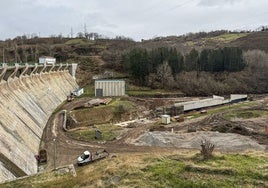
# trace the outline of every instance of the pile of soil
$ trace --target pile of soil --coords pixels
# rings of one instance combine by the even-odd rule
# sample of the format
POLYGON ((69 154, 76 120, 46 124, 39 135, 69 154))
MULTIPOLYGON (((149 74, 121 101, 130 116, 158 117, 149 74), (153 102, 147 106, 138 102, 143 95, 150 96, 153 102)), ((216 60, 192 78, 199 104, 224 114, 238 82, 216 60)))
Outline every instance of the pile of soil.
POLYGON ((138 137, 138 138, 132 141, 132 144, 142 146, 149 146, 172 147, 181 148, 194 149, 200 149, 201 141, 206 139, 210 141, 214 145, 216 150, 227 151, 236 151, 255 150, 264 151, 266 148, 266 146, 258 144, 256 141, 248 137, 232 133, 221 133, 217 132, 203 131, 191 133, 177 133, 165 132, 155 131, 153 132, 146 132, 138 137))

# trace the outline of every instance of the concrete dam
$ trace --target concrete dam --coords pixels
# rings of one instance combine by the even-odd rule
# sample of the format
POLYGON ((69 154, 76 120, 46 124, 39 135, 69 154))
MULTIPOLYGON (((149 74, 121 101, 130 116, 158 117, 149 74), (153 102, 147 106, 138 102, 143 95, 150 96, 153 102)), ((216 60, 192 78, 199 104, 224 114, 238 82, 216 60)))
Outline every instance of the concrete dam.
POLYGON ((66 64, 44 65, 37 64, 31 65, 27 64, 21 65, 16 63, 13 67, 6 64, 0 64, 0 183, 7 180, 11 180, 19 177, 32 174, 37 173, 38 167, 37 161, 35 157, 39 150, 39 146, 44 129, 49 118, 53 112, 66 98, 71 92, 78 88, 78 86, 75 80, 75 73, 77 64, 66 64))

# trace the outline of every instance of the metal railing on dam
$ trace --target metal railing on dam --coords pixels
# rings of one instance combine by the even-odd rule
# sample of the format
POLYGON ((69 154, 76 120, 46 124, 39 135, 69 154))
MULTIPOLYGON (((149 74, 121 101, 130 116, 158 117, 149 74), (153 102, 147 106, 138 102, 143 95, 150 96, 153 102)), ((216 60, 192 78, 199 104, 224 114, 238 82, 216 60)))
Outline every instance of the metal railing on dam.
POLYGON ((37 172, 38 166, 34 155, 38 154, 40 142, 44 129, 49 118, 55 109, 65 100, 67 95, 72 91, 78 88, 75 78, 76 64, 60 64, 50 65, 28 64, 16 64, 10 66, 6 64, 1 64, 0 71, 0 155, 0 182, 13 179, 20 176, 33 174, 37 172))

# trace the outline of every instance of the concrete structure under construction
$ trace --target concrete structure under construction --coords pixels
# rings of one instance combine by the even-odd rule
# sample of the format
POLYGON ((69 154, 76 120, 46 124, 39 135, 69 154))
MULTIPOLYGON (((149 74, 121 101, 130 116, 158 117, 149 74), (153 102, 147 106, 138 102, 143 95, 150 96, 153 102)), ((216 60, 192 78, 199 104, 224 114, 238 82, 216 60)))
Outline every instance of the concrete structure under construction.
POLYGON ((163 115, 178 116, 183 113, 189 111, 194 110, 198 110, 209 107, 231 103, 235 103, 241 101, 247 100, 247 95, 233 94, 231 94, 229 99, 225 99, 224 97, 217 96, 215 95, 214 94, 212 98, 209 98, 200 100, 196 100, 184 102, 175 103, 174 105, 159 107, 155 109, 156 115, 159 117, 163 115))
POLYGON ((184 112, 187 111, 196 110, 200 109, 214 106, 227 104, 230 103, 236 102, 244 100, 247 100, 247 95, 233 94, 231 96, 230 94, 230 99, 226 99, 223 97, 213 95, 213 97, 211 98, 200 100, 184 102, 179 103, 175 103, 175 107, 178 107, 183 106, 183 110, 184 112))
POLYGON ((40 141, 47 122, 52 113, 66 98, 68 94, 78 88, 78 86, 74 78, 70 73, 75 72, 76 64, 57 64, 45 65, 36 64, 32 65, 28 64, 15 64, 15 66, 9 66, 6 64, 0 64, 0 118, 0 182, 15 179, 15 178, 36 173, 38 168, 36 160, 34 156, 38 154, 40 141))
POLYGON ((114 96, 124 96, 125 94, 125 81, 121 80, 95 80, 95 96, 97 97, 114 96))

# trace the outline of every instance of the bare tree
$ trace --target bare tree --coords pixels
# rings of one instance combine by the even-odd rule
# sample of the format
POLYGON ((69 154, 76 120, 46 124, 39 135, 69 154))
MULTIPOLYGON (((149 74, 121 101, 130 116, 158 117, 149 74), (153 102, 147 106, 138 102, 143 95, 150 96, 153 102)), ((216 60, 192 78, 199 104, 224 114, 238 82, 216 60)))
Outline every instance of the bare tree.
POLYGON ((23 49, 23 54, 25 58, 25 63, 28 63, 28 58, 29 54, 26 47, 24 48, 23 49))
POLYGON ((18 46, 16 42, 14 42, 14 49, 13 47, 14 51, 15 63, 17 63, 20 62, 18 63, 22 62, 20 56, 18 52, 18 46))
POLYGON ((172 71, 167 61, 164 61, 164 63, 158 66, 157 71, 157 78, 161 83, 161 87, 164 88, 170 87, 172 86, 174 82, 174 78, 172 74, 172 71))
POLYGON ((203 155, 204 159, 208 159, 212 157, 213 156, 212 153, 214 149, 215 145, 210 142, 210 141, 206 139, 202 139, 204 140, 201 140, 201 152, 200 150, 202 157, 203 155))
POLYGON ((259 50, 250 50, 246 52, 244 52, 243 56, 245 61, 247 65, 251 70, 252 71, 256 71, 257 69, 262 70, 267 69, 268 67, 268 54, 263 51, 259 50))

